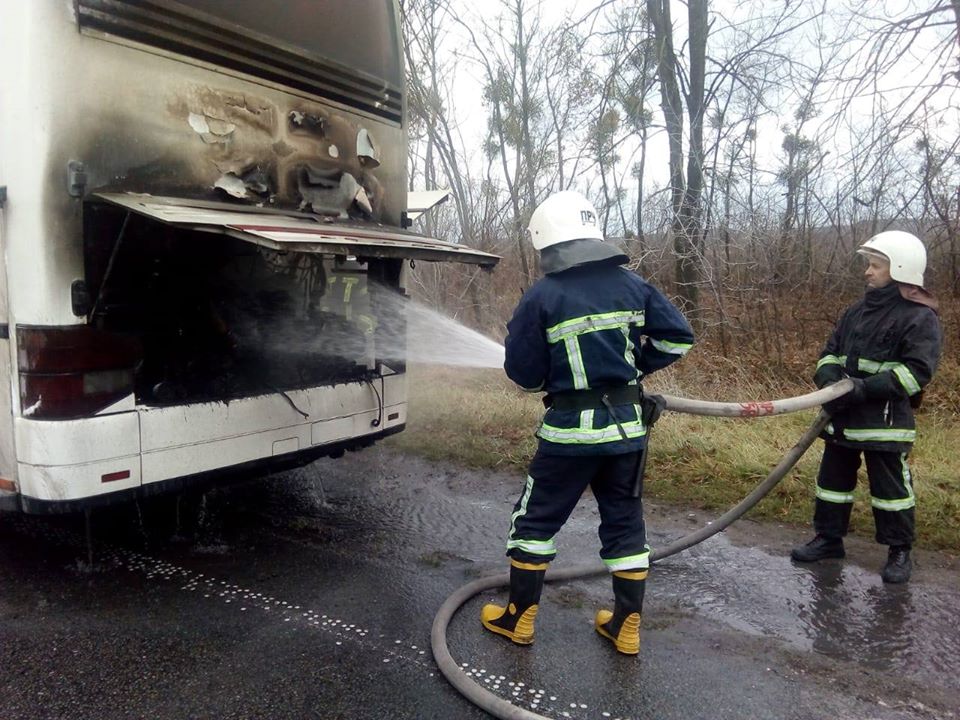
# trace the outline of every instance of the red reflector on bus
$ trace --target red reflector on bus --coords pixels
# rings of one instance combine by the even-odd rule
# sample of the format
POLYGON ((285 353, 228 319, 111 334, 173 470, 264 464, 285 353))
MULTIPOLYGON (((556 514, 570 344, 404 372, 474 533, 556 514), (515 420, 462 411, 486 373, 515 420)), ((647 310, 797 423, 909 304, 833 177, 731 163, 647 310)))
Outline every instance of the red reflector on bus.
POLYGON ((16 492, 16 484, 11 480, 4 478, 0 478, 0 491, 16 492))
POLYGON ((130 470, 125 470, 106 474, 102 475, 101 480, 103 483, 121 480, 130 478, 131 474, 130 470))
POLYGON ((22 415, 33 420, 56 420, 90 416, 134 393, 135 371, 141 358, 140 344, 136 339, 82 325, 78 326, 39 327, 18 326, 18 362, 22 415))

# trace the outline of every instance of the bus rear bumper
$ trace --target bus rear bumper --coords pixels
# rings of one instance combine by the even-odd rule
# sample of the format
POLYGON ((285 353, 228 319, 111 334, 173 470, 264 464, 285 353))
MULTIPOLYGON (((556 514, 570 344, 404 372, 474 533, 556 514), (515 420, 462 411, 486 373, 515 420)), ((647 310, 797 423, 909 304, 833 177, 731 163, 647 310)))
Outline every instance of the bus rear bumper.
POLYGON ((139 416, 135 411, 73 420, 35 420, 16 418, 14 423, 17 453, 17 483, 21 496, 43 500, 66 501, 106 494, 139 486, 141 481, 139 416))
POLYGON ((396 376, 374 386, 359 383, 319 388, 222 402, 162 407, 138 407, 136 411, 67 421, 40 421, 17 417, 15 424, 18 458, 17 484, 22 508, 28 512, 63 511, 171 490, 231 474, 240 475, 303 464, 317 458, 359 448, 404 429, 407 409, 405 377, 396 376))
POLYGON ((4 504, 4 497, 0 494, 0 510, 21 511, 30 514, 58 514, 74 512, 151 496, 191 489, 199 491, 230 483, 252 480, 273 472, 278 472, 307 464, 322 457, 331 456, 337 457, 345 452, 358 450, 403 430, 405 426, 401 424, 364 437, 313 448, 286 456, 272 457, 143 485, 124 490, 70 500, 47 500, 10 493, 9 504, 4 504))

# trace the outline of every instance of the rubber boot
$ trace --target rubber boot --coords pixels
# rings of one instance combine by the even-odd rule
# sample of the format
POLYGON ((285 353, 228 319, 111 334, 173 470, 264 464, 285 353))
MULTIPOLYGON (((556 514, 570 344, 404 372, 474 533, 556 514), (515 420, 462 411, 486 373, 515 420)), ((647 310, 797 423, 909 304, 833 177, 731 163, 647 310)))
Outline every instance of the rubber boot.
POLYGON ((492 632, 506 637, 516 644, 529 645, 534 641, 534 623, 542 590, 547 563, 534 564, 511 560, 509 601, 506 607, 493 604, 488 604, 483 607, 481 613, 481 621, 484 627, 492 632))
POLYGON ((884 583, 897 584, 905 583, 910 579, 912 568, 912 561, 910 556, 911 546, 889 546, 888 557, 885 567, 882 572, 882 579, 884 583))
POLYGON ((835 558, 845 558, 845 551, 842 538, 834 538, 818 534, 810 541, 804 545, 794 548, 791 552, 791 558, 798 562, 815 562, 826 559, 835 558))
POLYGON ((617 651, 623 654, 632 655, 638 654, 640 645, 640 627, 646 579, 648 572, 645 568, 641 570, 617 571, 612 574, 612 582, 615 601, 615 607, 613 612, 603 609, 598 611, 595 618, 595 629, 602 636, 612 641, 617 651))

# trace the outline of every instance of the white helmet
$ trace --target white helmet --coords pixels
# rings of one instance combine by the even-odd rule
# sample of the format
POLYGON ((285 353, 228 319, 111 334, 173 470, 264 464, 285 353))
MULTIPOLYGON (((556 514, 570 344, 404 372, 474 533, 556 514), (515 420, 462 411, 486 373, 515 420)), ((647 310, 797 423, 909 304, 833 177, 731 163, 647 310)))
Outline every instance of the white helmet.
POLYGON ((923 287, 923 277, 926 266, 926 250, 920 239, 909 233, 901 231, 885 231, 871 237, 856 251, 860 254, 867 255, 881 255, 890 262, 890 276, 893 280, 904 283, 923 287))
POLYGON ((534 249, 542 250, 548 247, 572 240, 587 239, 603 240, 603 234, 598 225, 596 210, 586 197, 576 191, 562 191, 553 194, 538 206, 531 216, 528 229, 534 249))

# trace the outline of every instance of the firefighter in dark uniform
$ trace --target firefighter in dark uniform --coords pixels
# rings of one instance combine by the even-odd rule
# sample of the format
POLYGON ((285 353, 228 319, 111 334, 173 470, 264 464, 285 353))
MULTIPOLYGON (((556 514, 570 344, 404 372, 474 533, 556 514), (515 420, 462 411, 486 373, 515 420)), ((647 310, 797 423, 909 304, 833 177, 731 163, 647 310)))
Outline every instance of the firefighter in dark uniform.
POLYGON ((629 258, 603 239, 592 204, 577 192, 563 191, 552 195, 534 211, 528 228, 534 247, 541 252, 541 268, 546 275, 524 294, 507 328, 505 373, 525 391, 547 393, 544 402, 548 409, 538 430, 539 448, 531 463, 526 484, 512 514, 507 541, 511 581, 508 605, 485 605, 481 618, 484 627, 521 645, 533 642, 534 624, 547 565, 556 556, 556 537, 587 486, 591 487, 600 512, 601 557, 611 573, 615 602, 613 611, 601 610, 596 617, 596 630, 624 654, 637 654, 644 589, 649 563, 641 501, 640 453, 646 442, 641 379, 682 357, 693 345, 692 329, 682 315, 658 290, 622 266, 629 258))
POLYGON ((825 447, 817 481, 814 519, 815 539, 791 551, 792 559, 804 563, 845 556, 842 538, 847 532, 861 455, 866 462, 877 541, 890 547, 881 578, 888 583, 908 582, 912 568, 910 553, 914 537, 915 497, 907 458, 916 436, 913 410, 936 370, 941 350, 941 330, 933 297, 922 288, 927 255, 921 240, 906 232, 887 231, 870 238, 858 251, 867 259, 865 296, 846 310, 820 356, 814 379, 819 388, 849 376, 855 386, 851 392, 824 406, 832 418, 824 433, 825 447))

